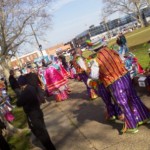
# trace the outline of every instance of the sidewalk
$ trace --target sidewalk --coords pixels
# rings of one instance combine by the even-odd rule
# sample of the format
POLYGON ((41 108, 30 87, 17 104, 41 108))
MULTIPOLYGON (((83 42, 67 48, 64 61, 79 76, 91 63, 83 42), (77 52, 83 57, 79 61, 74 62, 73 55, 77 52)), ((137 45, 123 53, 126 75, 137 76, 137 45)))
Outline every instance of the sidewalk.
MULTIPOLYGON (((109 122, 105 121, 104 114, 104 105, 101 99, 99 98, 93 101, 87 100, 87 97, 84 84, 80 82, 71 82, 70 85, 72 92, 69 100, 63 102, 57 103, 54 100, 49 103, 43 104, 42 108, 44 112, 45 120, 47 128, 53 142, 56 146, 57 150, 150 150, 150 125, 144 125, 139 128, 139 132, 135 134, 127 134, 119 135, 119 131, 122 127, 122 123, 118 122, 109 122)), ((145 104, 150 108, 150 97, 144 94, 141 97, 145 104)), ((40 150, 40 148, 34 148, 34 150, 40 150)))

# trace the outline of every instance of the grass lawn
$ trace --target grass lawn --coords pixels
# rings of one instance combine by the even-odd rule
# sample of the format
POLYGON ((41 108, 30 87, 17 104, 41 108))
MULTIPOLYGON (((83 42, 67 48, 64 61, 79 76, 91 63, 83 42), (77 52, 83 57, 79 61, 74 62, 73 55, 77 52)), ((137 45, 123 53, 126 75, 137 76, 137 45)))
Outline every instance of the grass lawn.
POLYGON ((148 49, 150 48, 150 44, 141 44, 130 48, 130 51, 135 54, 135 55, 138 59, 138 62, 143 66, 141 67, 146 68, 148 65, 150 61, 150 59, 148 55, 148 49))
MULTIPOLYGON (((128 44, 129 47, 133 47, 137 45, 139 45, 145 43, 150 40, 150 26, 148 27, 143 28, 136 30, 132 31, 134 32, 128 33, 125 35, 127 40, 128 44)), ((116 43, 116 39, 114 39, 112 40, 107 44, 110 46, 116 43)))
MULTIPOLYGON (((142 66, 144 68, 146 68, 148 65, 150 61, 150 58, 148 56, 148 49, 150 48, 150 44, 146 43, 149 41, 150 41, 150 26, 148 27, 139 29, 134 31, 130 33, 128 33, 125 35, 127 39, 128 45, 130 49, 131 52, 137 57, 139 62, 142 66)), ((108 46, 111 47, 112 45, 116 47, 115 43, 116 41, 116 39, 112 39, 114 40, 109 41, 108 46)), ((83 56, 87 58, 88 56, 92 54, 92 52, 90 51, 84 51, 83 54, 83 56)))
POLYGON ((30 140, 30 133, 27 131, 23 131, 23 132, 15 134, 11 137, 8 137, 8 141, 10 145, 11 149, 12 150, 29 150, 31 148, 29 140, 30 140))

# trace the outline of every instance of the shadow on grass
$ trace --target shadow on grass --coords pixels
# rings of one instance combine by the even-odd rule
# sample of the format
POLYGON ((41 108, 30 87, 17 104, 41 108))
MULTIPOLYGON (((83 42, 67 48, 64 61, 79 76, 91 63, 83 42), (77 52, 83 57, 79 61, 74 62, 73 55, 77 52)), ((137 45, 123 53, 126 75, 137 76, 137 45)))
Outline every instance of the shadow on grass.
POLYGON ((30 146, 29 142, 30 138, 30 133, 27 131, 22 131, 24 132, 14 134, 13 136, 9 137, 8 136, 8 141, 10 145, 11 149, 12 150, 29 150, 31 146, 30 146))

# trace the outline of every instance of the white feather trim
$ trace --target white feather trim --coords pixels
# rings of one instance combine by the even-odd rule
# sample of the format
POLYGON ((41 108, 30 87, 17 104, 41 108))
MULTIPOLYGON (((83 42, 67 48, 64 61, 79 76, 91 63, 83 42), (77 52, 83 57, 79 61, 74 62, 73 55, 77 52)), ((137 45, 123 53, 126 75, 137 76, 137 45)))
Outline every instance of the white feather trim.
POLYGON ((100 69, 98 64, 95 59, 94 61, 93 59, 91 66, 91 70, 90 77, 95 80, 99 79, 99 71, 100 69))
POLYGON ((77 62, 77 63, 82 69, 86 71, 87 69, 86 64, 85 66, 85 62, 82 57, 78 57, 77 62))

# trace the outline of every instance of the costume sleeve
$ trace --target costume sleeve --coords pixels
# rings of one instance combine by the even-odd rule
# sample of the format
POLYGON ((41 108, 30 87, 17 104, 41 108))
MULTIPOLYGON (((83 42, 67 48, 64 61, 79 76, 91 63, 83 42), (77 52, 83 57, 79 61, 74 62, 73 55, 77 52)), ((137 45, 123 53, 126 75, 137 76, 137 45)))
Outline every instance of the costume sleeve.
POLYGON ((91 70, 90 77, 94 80, 100 79, 99 78, 99 71, 100 69, 98 64, 96 60, 93 60, 91 66, 91 70))
POLYGON ((85 62, 82 57, 78 57, 77 59, 77 63, 82 69, 86 71, 87 69, 85 62))

